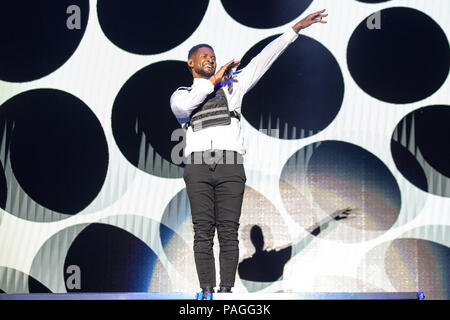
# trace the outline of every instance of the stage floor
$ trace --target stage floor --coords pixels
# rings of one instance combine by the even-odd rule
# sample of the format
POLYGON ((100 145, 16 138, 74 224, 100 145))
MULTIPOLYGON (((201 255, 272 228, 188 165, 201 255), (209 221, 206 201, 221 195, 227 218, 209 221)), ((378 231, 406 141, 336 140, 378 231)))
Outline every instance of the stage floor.
MULTIPOLYGON (((210 300, 310 300, 420 300, 424 299, 423 293, 413 292, 330 292, 328 293, 230 293, 214 293, 210 300)), ((169 293, 154 292, 150 293, 40 293, 18 294, 0 294, 0 300, 197 300, 197 293, 169 293)))

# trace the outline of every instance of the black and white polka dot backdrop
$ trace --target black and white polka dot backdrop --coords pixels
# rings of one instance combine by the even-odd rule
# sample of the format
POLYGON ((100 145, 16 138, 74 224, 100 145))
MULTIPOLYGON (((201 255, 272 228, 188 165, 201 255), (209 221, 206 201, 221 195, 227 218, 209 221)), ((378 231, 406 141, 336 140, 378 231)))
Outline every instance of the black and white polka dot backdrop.
POLYGON ((245 159, 247 183, 240 228, 240 262, 234 292, 423 291, 431 298, 450 298, 450 157, 449 58, 450 3, 446 0, 338 1, 334 0, 296 1, 156 1, 68 0, 31 2, 5 0, 0 11, 0 150, 0 291, 9 293, 30 292, 86 292, 197 291, 198 282, 193 259, 190 211, 181 168, 171 162, 170 152, 177 143, 169 138, 178 125, 169 107, 169 96, 177 87, 191 84, 192 79, 185 65, 188 48, 200 42, 214 46, 219 65, 235 57, 245 66, 265 45, 310 12, 327 8, 329 24, 306 28, 244 99, 242 108, 247 152, 245 159), (331 220, 332 213, 349 207, 353 209, 348 219, 331 220), (80 276, 78 285, 72 285, 76 271, 80 276))

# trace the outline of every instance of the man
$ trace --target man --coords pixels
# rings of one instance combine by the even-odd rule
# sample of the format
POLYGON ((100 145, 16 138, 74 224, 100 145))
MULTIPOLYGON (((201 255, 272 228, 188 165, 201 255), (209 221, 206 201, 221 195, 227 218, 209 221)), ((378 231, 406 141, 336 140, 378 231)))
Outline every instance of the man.
POLYGON ((184 151, 187 161, 184 171, 184 178, 190 203, 194 233, 194 256, 200 284, 204 296, 214 292, 216 284, 215 264, 213 253, 213 238, 217 227, 220 250, 219 258, 220 266, 220 285, 219 292, 230 292, 234 284, 239 255, 238 240, 238 230, 246 179, 242 158, 245 153, 240 122, 240 114, 241 104, 244 94, 252 88, 280 55, 298 36, 299 31, 317 22, 326 23, 322 19, 328 15, 324 13, 325 9, 307 16, 264 48, 245 68, 235 73, 231 71, 239 65, 238 61, 231 60, 216 72, 216 57, 212 47, 206 44, 195 45, 189 52, 187 63, 193 77, 193 86, 177 88, 170 100, 172 110, 177 119, 186 131, 186 145, 184 151))

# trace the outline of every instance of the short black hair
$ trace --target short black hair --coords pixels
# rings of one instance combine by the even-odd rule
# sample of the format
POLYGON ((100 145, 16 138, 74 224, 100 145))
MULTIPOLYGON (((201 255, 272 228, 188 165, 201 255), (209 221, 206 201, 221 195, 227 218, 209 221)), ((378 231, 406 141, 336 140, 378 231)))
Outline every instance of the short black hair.
POLYGON ((197 50, 203 47, 207 47, 213 51, 215 50, 209 44, 201 43, 203 44, 198 44, 192 47, 189 51, 188 55, 188 59, 190 59, 194 53, 195 54, 197 51, 197 50))

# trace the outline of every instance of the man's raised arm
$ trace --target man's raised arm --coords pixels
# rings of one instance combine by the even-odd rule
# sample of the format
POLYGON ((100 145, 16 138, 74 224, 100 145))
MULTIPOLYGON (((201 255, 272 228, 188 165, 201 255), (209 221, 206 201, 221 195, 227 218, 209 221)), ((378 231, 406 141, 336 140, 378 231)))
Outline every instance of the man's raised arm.
POLYGON ((299 31, 306 28, 315 23, 326 23, 322 18, 328 16, 328 14, 322 14, 326 11, 324 8, 323 10, 313 13, 304 18, 295 24, 295 25, 282 35, 274 40, 265 47, 257 56, 253 58, 245 68, 243 68, 241 74, 237 77, 237 81, 236 85, 245 93, 251 89, 259 80, 262 76, 270 67, 273 63, 298 36, 299 31))

